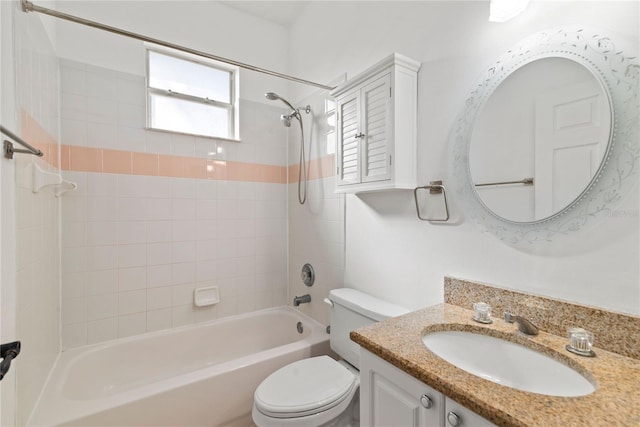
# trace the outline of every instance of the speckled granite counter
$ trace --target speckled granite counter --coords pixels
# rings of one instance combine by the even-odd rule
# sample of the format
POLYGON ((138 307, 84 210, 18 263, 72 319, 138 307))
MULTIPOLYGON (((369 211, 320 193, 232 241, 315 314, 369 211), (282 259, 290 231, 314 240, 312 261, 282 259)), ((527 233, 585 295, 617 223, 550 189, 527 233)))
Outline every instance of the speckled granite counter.
MULTIPOLYGON (((549 334, 542 331, 536 337, 528 337, 518 333, 515 325, 506 323, 500 319, 495 319, 493 324, 485 325, 472 321, 472 311, 448 304, 440 304, 351 332, 351 339, 378 356, 407 373, 445 394, 490 421, 501 426, 640 426, 640 360, 627 357, 594 347, 598 357, 586 358, 571 354, 564 349, 566 338, 549 334), (440 358, 427 349, 421 340, 425 331, 458 330, 478 332, 519 343, 548 355, 572 367, 597 386, 596 391, 590 395, 578 397, 555 397, 526 392, 499 385, 466 372, 440 358)), ((638 336, 628 338, 638 341, 638 336)))

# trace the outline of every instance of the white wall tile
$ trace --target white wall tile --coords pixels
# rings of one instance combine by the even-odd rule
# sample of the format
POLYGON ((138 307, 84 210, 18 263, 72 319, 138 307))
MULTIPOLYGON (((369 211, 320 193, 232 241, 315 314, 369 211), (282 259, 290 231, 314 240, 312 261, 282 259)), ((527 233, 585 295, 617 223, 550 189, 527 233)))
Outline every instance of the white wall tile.
POLYGON ((192 324, 195 322, 195 313, 191 305, 183 305, 185 306, 172 307, 172 326, 175 327, 192 324))
POLYGON ((103 295, 93 295, 87 297, 87 319, 90 321, 115 317, 118 315, 118 294, 107 294, 103 295))
POLYGON ((118 295, 118 314, 123 315, 137 313, 142 313, 146 312, 146 303, 147 299, 146 294, 146 289, 142 290, 139 290, 127 292, 120 292, 118 295))
POLYGON ((136 76, 128 76, 123 73, 119 73, 117 77, 117 99, 120 104, 131 104, 141 106, 145 106, 145 83, 144 78, 136 76))
POLYGON ((152 266, 155 265, 160 265, 171 264, 172 260, 172 245, 170 242, 162 243, 153 243, 147 244, 147 264, 152 266))
POLYGON ((120 268, 139 267, 145 266, 147 263, 147 245, 143 244, 133 244, 129 245, 120 245, 118 255, 118 265, 120 268))
POLYGON ((81 297, 79 298, 70 298, 62 300, 62 324, 65 325, 76 323, 87 322, 87 297, 81 297))
POLYGON ((109 70, 101 69, 95 67, 87 70, 86 79, 86 87, 88 96, 100 99, 116 101, 118 92, 117 89, 117 81, 118 73, 109 70))
POLYGON ((71 273, 62 273, 62 299, 78 298, 87 296, 87 276, 86 272, 75 272, 71 273))
POLYGON ((114 149, 118 147, 116 147, 117 130, 115 125, 110 123, 92 122, 87 122, 87 136, 86 145, 90 147, 114 149))
MULTIPOLYGON (((90 96, 86 98, 86 107, 87 121, 90 123, 112 125, 114 131, 116 130, 115 126, 117 123, 117 105, 116 101, 90 96)), ((110 145, 106 146, 110 146, 116 141, 112 141, 110 145)), ((105 145, 97 145, 103 147, 105 145)))
POLYGON ((204 240, 202 241, 196 241, 196 261, 209 260, 215 260, 217 257, 217 240, 204 240))
POLYGON ((166 309, 154 310, 147 312, 147 331, 151 332, 152 331, 167 329, 172 327, 172 311, 171 307, 166 309))
POLYGON ((172 287, 172 306, 174 307, 188 305, 192 305, 193 303, 195 284, 184 284, 182 285, 177 285, 172 287))
POLYGON ((172 221, 151 221, 146 224, 147 226, 147 240, 149 243, 166 242, 172 242, 172 221))
POLYGON ((117 193, 120 198, 132 197, 133 198, 146 198, 148 190, 147 185, 148 182, 145 176, 127 175, 113 175, 117 177, 117 193))
POLYGON ((63 325, 62 330, 62 350, 74 347, 78 347, 87 344, 87 322, 83 323, 73 324, 67 325, 63 325))
POLYGON ((153 198, 149 198, 147 201, 147 220, 151 221, 166 220, 172 220, 172 199, 153 198))
POLYGON ((86 224, 87 228, 86 232, 87 236, 87 245, 93 246, 98 245, 115 245, 118 243, 117 226, 117 222, 113 221, 91 221, 86 224))
POLYGON ((146 332, 147 328, 147 319, 146 312, 138 313, 120 316, 118 318, 118 337, 124 337, 136 335, 146 332))
POLYGON ((116 197, 87 197, 87 221, 116 221, 117 219, 116 197))
POLYGON ((172 219, 177 220, 191 220, 195 218, 196 204, 194 199, 174 199, 172 202, 172 219))
POLYGON ((147 267, 135 267, 133 268, 118 269, 118 288, 119 292, 123 292, 144 289, 147 287, 147 267))
POLYGON ((118 246, 114 245, 109 246, 91 246, 86 248, 87 254, 87 266, 88 270, 103 270, 114 269, 118 267, 118 246))
POLYGON ((147 310, 149 311, 161 309, 168 308, 172 306, 172 289, 169 285, 165 287, 153 288, 147 290, 147 310))
POLYGON ((195 282, 196 272, 196 264, 192 262, 172 264, 172 285, 181 285, 195 282))
POLYGON ((103 319, 87 322, 87 342, 90 344, 116 339, 118 336, 118 319, 115 317, 111 318, 103 319))
POLYGON ((117 240, 119 244, 145 243, 147 240, 147 223, 144 221, 121 221, 117 223, 117 240))
POLYGON ((195 241, 186 241, 184 242, 172 242, 172 263, 184 263, 191 262, 195 261, 195 241))
POLYGON ((116 293, 118 290, 118 270, 116 269, 109 270, 91 271, 87 272, 87 295, 100 295, 116 293))
POLYGON ((119 221, 142 221, 148 219, 147 208, 148 210, 147 199, 131 197, 118 197, 117 215, 119 221))
POLYGON ((173 269, 171 264, 162 264, 161 265, 149 266, 147 268, 147 287, 151 288, 169 286, 173 283, 172 277, 172 273, 173 269))

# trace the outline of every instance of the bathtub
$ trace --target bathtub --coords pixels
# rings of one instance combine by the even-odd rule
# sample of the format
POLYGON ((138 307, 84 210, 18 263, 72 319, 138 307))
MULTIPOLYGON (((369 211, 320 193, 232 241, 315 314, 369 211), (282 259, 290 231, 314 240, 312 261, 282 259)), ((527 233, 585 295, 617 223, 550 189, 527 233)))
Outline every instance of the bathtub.
POLYGON ((69 350, 62 353, 54 367, 28 425, 33 426, 237 426, 247 427, 252 424, 250 415, 254 390, 264 378, 277 369, 296 360, 330 353, 328 335, 321 324, 290 307, 280 307, 226 318, 211 322, 147 334, 69 350), (302 332, 298 332, 297 323, 302 323, 302 332))

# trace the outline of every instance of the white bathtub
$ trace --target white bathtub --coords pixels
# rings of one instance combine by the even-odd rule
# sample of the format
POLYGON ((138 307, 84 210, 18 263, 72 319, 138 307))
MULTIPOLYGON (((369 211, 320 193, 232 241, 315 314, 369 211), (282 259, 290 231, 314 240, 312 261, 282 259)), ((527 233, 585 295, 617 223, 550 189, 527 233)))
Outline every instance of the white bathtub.
POLYGON ((68 350, 61 354, 28 425, 33 426, 56 426, 61 425, 98 426, 251 426, 250 415, 254 390, 264 378, 277 369, 296 360, 329 353, 328 335, 322 325, 290 307, 281 307, 227 318, 216 321, 68 350), (304 331, 300 334, 296 328, 298 322, 302 323, 304 331))

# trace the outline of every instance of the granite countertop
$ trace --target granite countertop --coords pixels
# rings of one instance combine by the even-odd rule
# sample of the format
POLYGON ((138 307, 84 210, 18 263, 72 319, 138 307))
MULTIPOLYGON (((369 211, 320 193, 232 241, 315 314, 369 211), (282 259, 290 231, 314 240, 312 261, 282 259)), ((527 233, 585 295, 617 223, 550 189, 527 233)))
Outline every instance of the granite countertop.
MULTIPOLYGON (((493 324, 483 325, 472 320, 473 311, 449 304, 439 304, 363 328, 351 332, 351 339, 366 349, 499 426, 602 426, 607 425, 640 426, 640 360, 624 356, 594 347, 597 356, 593 358, 583 357, 565 351, 566 338, 540 331, 540 335, 529 337, 517 332, 517 326, 494 318, 493 324), (440 358, 426 348, 422 341, 423 333, 443 330, 456 330, 478 332, 519 343, 545 354, 575 369, 597 386, 596 391, 589 395, 577 397, 556 397, 527 392, 499 385, 466 372, 440 358)), ((637 336, 628 339, 637 340, 637 336)))

